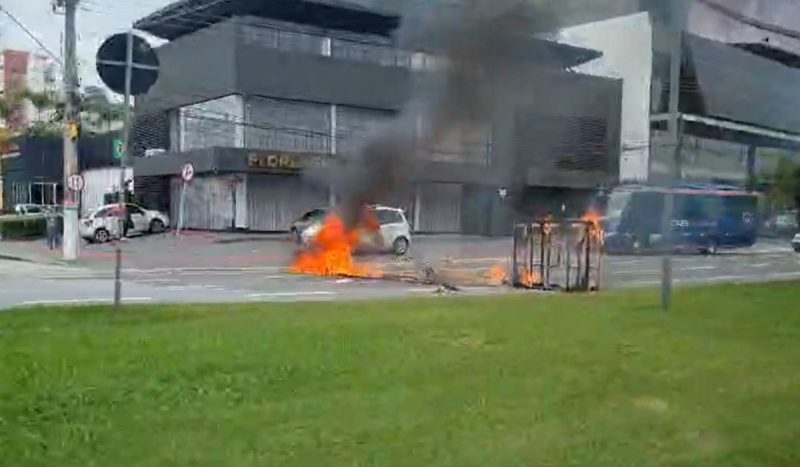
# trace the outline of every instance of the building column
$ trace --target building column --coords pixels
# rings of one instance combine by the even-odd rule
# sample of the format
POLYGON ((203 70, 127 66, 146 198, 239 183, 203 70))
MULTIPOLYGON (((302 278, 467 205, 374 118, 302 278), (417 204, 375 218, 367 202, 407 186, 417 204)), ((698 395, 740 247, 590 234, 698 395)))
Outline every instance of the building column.
POLYGON ((421 183, 417 183, 415 187, 414 203, 413 226, 415 232, 419 232, 420 219, 420 215, 422 207, 422 187, 421 183))
POLYGON ((748 146, 746 164, 746 183, 747 191, 751 192, 755 191, 756 187, 756 154, 757 148, 753 145, 748 146))
POLYGON ((328 201, 329 207, 333 208, 336 206, 337 202, 337 196, 333 184, 331 184, 328 188, 328 201))

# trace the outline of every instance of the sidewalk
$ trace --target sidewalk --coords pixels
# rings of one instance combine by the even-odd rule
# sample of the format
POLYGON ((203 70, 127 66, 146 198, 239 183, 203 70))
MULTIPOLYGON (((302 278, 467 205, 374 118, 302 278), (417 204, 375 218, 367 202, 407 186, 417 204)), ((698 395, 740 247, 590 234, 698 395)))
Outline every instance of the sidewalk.
POLYGON ((8 260, 32 262, 42 264, 64 264, 62 260, 62 252, 61 248, 50 251, 47 247, 45 240, 39 239, 30 241, 10 240, 0 241, 0 259, 8 260))

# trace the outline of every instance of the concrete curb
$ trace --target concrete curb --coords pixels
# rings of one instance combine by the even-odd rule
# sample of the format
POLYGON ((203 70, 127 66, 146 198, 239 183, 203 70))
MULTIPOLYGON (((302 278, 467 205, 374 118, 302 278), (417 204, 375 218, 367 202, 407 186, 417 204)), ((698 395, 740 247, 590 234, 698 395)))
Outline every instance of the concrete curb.
POLYGON ((65 265, 68 264, 62 261, 62 260, 38 257, 39 256, 21 255, 12 254, 4 253, 0 252, 0 260, 14 261, 21 262, 37 264, 50 265, 65 265))
POLYGON ((21 262, 35 262, 26 258, 1 254, 0 255, 0 260, 14 261, 21 262))

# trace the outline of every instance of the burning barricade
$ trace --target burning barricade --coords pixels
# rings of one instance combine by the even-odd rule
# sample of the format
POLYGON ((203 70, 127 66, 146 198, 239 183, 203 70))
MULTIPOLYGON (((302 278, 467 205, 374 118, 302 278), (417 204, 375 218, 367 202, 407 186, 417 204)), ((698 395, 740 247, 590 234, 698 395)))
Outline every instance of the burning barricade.
POLYGON ((290 268, 292 273, 328 277, 379 279, 438 286, 450 291, 457 291, 464 287, 500 287, 510 285, 515 287, 531 289, 575 291, 599 290, 603 256, 603 233, 600 216, 590 213, 579 219, 558 221, 548 218, 527 224, 520 224, 515 227, 513 241, 513 253, 510 267, 497 266, 480 268, 464 267, 457 261, 441 260, 434 265, 426 261, 409 259, 380 267, 358 264, 353 255, 362 245, 372 243, 381 236, 381 228, 372 211, 367 208, 354 227, 349 228, 340 216, 333 211, 325 217, 318 232, 298 254, 290 268))
POLYGON ((600 288, 602 270, 604 233, 601 224, 601 216, 590 212, 580 219, 564 220, 543 219, 527 224, 518 224, 514 229, 511 283, 516 287, 549 290, 580 291, 594 291, 600 288))

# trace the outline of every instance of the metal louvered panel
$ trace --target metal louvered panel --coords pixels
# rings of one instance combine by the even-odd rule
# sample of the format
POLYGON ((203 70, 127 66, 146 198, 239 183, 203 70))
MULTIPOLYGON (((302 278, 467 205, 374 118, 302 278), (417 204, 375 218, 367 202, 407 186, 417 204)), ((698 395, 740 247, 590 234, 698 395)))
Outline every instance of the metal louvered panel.
POLYGON ((248 210, 248 219, 251 230, 262 231, 287 231, 295 220, 307 211, 328 205, 328 191, 306 182, 301 176, 291 175, 249 175, 247 182, 248 210))
MULTIPOLYGON (((211 177, 198 177, 187 184, 184 202, 183 223, 183 228, 202 230, 227 230, 233 227, 234 214, 233 209, 234 203, 232 185, 233 179, 229 176, 213 176, 211 177)), ((182 186, 182 180, 175 178, 172 182, 172 194, 171 219, 177 224, 179 217, 179 209, 182 186)))
POLYGON ((461 230, 461 208, 462 184, 430 183, 421 186, 419 222, 418 231, 428 233, 455 233, 461 230))

